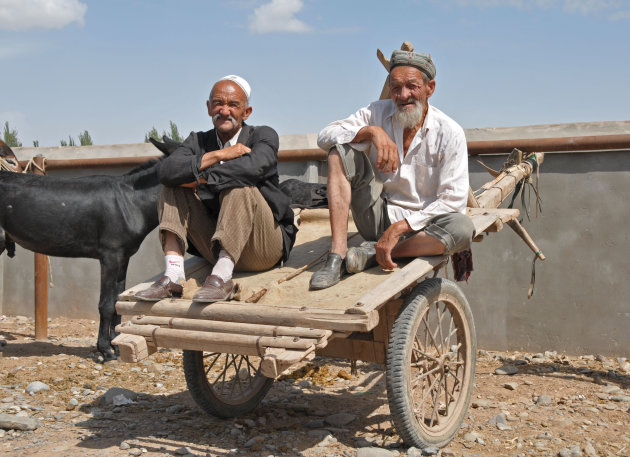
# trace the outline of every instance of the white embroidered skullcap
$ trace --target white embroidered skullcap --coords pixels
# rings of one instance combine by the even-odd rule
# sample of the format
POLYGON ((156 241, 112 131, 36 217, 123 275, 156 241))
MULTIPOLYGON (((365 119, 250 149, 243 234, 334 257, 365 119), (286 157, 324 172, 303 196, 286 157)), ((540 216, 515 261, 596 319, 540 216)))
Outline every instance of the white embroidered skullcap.
POLYGON ((244 92, 248 101, 249 101, 251 93, 251 88, 248 82, 243 78, 239 76, 235 75, 227 75, 223 77, 218 81, 222 81, 226 80, 234 82, 240 86, 244 92))

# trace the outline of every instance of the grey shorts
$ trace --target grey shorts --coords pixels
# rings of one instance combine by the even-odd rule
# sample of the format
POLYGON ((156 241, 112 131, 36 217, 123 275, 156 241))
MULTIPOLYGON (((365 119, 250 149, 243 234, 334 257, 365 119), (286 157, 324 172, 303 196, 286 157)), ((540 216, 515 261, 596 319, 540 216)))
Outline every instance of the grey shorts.
MULTIPOLYGON (((350 208, 353 218, 359 232, 364 239, 370 241, 377 241, 386 229, 391 225, 387 211, 387 202, 381 197, 383 185, 366 153, 355 150, 346 144, 338 145, 334 149, 339 153, 346 176, 351 186, 352 192, 350 208)), ((417 232, 406 234, 405 238, 413 237, 418 232, 423 231, 440 241, 445 247, 445 255, 449 255, 469 248, 474 234, 474 227, 470 218, 463 214, 455 212, 442 214, 435 216, 429 220, 427 226, 417 232)))

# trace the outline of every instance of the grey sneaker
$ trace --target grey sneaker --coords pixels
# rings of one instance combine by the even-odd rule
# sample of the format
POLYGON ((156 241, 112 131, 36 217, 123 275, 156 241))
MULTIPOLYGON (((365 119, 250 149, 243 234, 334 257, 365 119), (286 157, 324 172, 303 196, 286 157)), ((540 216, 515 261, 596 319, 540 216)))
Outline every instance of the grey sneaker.
POLYGON ((351 248, 347 251, 346 258, 346 269, 348 273, 357 273, 374 266, 377 264, 376 257, 376 252, 375 248, 376 242, 372 241, 364 241, 360 246, 351 248))

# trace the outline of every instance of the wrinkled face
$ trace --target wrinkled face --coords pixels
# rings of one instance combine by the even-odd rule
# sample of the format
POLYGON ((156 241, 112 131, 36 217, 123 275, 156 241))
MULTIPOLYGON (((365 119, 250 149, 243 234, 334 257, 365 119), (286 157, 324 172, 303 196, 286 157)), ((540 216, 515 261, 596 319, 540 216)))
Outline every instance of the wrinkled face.
POLYGON ((211 117, 215 128, 222 141, 226 141, 233 137, 241 127, 243 122, 248 118, 252 111, 251 106, 248 106, 246 95, 241 87, 237 84, 231 81, 223 81, 216 82, 211 93, 210 100, 207 101, 208 113, 211 117))
POLYGON ((423 74, 419 69, 408 66, 396 66, 390 73, 390 94, 399 111, 404 112, 416 110, 418 103, 426 107, 427 100, 433 93, 435 89, 435 80, 425 82, 423 79, 423 74))

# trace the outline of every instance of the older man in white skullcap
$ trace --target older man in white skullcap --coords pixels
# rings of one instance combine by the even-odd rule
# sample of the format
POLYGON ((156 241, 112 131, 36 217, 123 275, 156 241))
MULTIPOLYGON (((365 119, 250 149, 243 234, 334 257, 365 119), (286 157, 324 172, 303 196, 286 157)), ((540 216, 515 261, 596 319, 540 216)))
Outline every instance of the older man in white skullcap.
POLYGON ((147 289, 136 294, 138 300, 157 301, 171 297, 182 297, 184 276, 183 255, 187 250, 205 258, 214 265, 212 272, 194 296, 193 301, 207 303, 232 299, 235 288, 232 276, 233 270, 256 271, 268 269, 287 258, 295 240, 297 230, 293 223, 293 213, 290 207, 290 198, 280 189, 277 169, 278 135, 272 128, 265 126, 250 126, 245 123, 253 111, 250 103, 251 89, 246 80, 236 75, 228 75, 215 82, 206 105, 215 128, 205 132, 194 132, 166 158, 161 163, 158 174, 163 187, 158 204, 160 238, 165 255, 165 274, 147 289))

